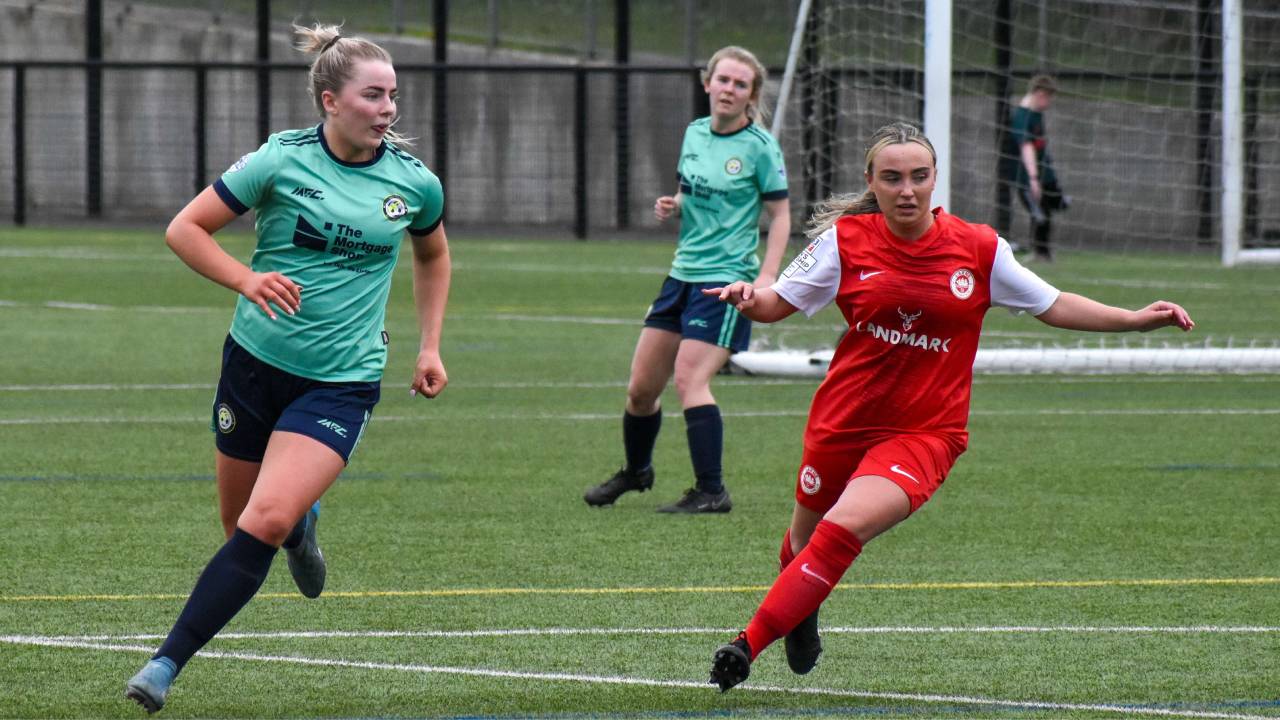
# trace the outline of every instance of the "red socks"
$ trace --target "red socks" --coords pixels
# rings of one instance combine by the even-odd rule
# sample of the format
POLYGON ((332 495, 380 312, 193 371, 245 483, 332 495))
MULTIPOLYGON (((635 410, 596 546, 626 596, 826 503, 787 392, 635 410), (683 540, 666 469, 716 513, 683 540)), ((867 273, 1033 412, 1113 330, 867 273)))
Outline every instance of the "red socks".
POLYGON ((809 544, 791 560, 789 531, 785 537, 780 559, 784 568, 746 628, 746 638, 751 650, 753 661, 765 647, 788 633, 820 606, 861 551, 863 545, 853 534, 836 524, 824 520, 819 522, 809 544))
POLYGON ((792 549, 790 534, 790 529, 788 528, 784 535, 783 541, 780 550, 779 558, 780 564, 780 572, 786 568, 795 557, 795 555, 792 549))

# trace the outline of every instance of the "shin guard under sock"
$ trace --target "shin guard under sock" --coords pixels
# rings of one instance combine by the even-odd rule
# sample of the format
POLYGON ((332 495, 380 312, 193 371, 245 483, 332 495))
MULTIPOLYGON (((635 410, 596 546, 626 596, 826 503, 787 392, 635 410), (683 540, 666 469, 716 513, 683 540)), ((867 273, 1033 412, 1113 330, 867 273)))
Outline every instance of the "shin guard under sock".
POLYGON ((686 432, 697 489, 709 494, 718 494, 724 490, 722 475, 723 423, 718 406, 714 404, 709 404, 685 409, 686 432))
POLYGON ((188 660, 223 628, 256 593, 265 580, 277 548, 261 541, 238 527, 232 536, 213 557, 200 576, 186 604, 169 635, 154 657, 169 657, 180 671, 188 660))
POLYGON ((808 545, 789 563, 776 580, 746 628, 747 641, 755 658, 764 648, 788 633, 820 606, 863 548, 862 544, 853 534, 835 523, 823 520, 818 525, 808 545))
POLYGON ((624 411, 623 424, 623 434, 626 470, 633 473, 644 470, 651 465, 653 451, 662 421, 662 413, 660 409, 650 416, 636 416, 624 411))
POLYGON ((795 554, 792 548, 790 533, 790 528, 784 534, 779 556, 780 568, 780 572, 785 569, 791 562, 795 558, 795 554))

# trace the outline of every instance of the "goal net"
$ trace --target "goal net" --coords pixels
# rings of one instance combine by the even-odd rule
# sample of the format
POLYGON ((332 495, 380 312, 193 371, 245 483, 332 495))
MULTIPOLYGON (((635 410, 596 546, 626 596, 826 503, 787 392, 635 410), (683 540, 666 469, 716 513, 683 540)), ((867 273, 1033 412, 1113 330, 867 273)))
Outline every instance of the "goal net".
MULTIPOLYGON (((1011 116, 1035 74, 1050 74, 1060 89, 1045 116, 1049 151, 1073 207, 1054 217, 1053 242, 1061 248, 1210 252, 1221 244, 1223 142, 1223 4, 1218 0, 998 0, 988 3, 954 3, 951 8, 950 209, 958 215, 995 226, 1011 239, 1028 235, 1028 217, 1000 173, 1000 163, 1013 161, 1004 145, 1011 116)), ((804 207, 834 191, 861 188, 862 140, 886 121, 925 119, 925 1, 809 0, 809 15, 797 38, 794 69, 781 136, 805 183, 797 204, 804 207)), ((1280 248, 1280 204, 1263 200, 1280 196, 1280 24, 1280 6, 1266 0, 1243 0, 1240 5, 1243 31, 1241 81, 1243 199, 1242 248, 1280 248)))
MULTIPOLYGON (((968 220, 990 224, 1014 244, 1028 249, 1033 236, 1031 218, 1019 198, 1015 167, 1020 161, 1010 143, 1011 121, 1034 76, 1047 74, 1056 82, 1057 92, 1043 114, 1048 150, 1068 206, 1051 215, 1050 241, 1055 254, 1087 273, 1097 268, 1113 282, 1150 288, 1150 299, 1184 297, 1178 273, 1197 267, 1223 272, 1223 263, 1280 260, 1280 116, 1280 7, 1268 0, 1004 0, 944 5, 949 21, 949 94, 925 93, 931 66, 925 38, 938 33, 937 3, 920 0, 806 0, 801 7, 780 98, 778 134, 788 156, 795 222, 804 222, 812 205, 832 193, 863 190, 863 140, 885 122, 903 119, 921 124, 940 149, 940 179, 948 181, 947 210, 968 220), (942 106, 950 131, 941 139, 928 122, 942 106), (1229 261, 1223 245, 1224 231, 1238 230, 1238 244, 1229 261)), ((1243 327, 1210 336, 1209 347, 1233 351, 1208 362, 1203 334, 1192 346, 1156 347, 1151 352, 1187 350, 1211 367, 1274 372, 1275 333, 1243 327)), ((1044 367, 1076 371, 1177 371, 1194 368, 1183 361, 1146 363, 1142 353, 1122 360, 1103 351, 1081 367, 1074 356, 1053 355, 1044 367)), ((1121 350, 1097 345, 1098 341, 1072 336, 1056 340, 984 338, 984 349, 1121 350)))

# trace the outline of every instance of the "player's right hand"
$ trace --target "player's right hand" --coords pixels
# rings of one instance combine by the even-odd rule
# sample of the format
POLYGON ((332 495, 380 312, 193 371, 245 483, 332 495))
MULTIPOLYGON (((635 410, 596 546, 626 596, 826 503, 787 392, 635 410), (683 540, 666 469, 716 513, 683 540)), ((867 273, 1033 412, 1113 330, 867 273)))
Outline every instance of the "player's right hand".
POLYGON ((702 289, 704 295, 717 297, 720 301, 732 304, 740 311, 748 309, 755 305, 755 289, 752 284, 744 281, 736 281, 726 286, 702 289))
POLYGON ((273 304, 290 315, 294 315, 300 308, 302 287, 281 273, 272 271, 263 273, 252 272, 244 284, 240 291, 248 300, 259 306, 270 319, 276 320, 277 316, 271 308, 273 304))
POLYGON ((655 201, 654 210, 654 214, 657 219, 661 221, 665 221, 674 214, 679 214, 679 204, 674 196, 661 196, 655 201))

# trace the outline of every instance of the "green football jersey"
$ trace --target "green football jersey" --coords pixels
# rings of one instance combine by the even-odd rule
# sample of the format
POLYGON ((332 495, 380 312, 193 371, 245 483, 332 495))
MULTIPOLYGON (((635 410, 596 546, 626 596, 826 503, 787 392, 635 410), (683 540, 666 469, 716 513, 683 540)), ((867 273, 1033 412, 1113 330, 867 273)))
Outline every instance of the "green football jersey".
POLYGON ((678 167, 679 183, 682 196, 680 234, 670 275, 676 279, 687 282, 754 280, 761 266, 756 253, 759 242, 759 218, 763 201, 787 198, 787 180, 782 152, 777 142, 768 132, 750 123, 740 130, 724 135, 713 133, 708 117, 696 120, 688 126, 683 140, 678 167))
POLYGON ((386 362, 385 308, 404 232, 428 235, 438 226, 443 214, 443 191, 438 178, 416 159, 385 141, 369 162, 349 163, 335 158, 324 139, 323 126, 275 133, 256 151, 241 158, 213 184, 218 195, 238 214, 254 208, 257 245, 249 265, 256 272, 278 271, 302 287, 300 312, 292 316, 275 308, 278 319, 273 321, 256 305, 240 295, 230 331, 235 340, 261 360, 293 374, 326 382, 379 381, 386 362))

